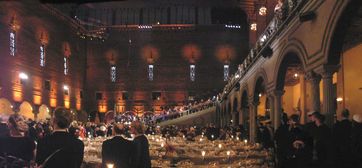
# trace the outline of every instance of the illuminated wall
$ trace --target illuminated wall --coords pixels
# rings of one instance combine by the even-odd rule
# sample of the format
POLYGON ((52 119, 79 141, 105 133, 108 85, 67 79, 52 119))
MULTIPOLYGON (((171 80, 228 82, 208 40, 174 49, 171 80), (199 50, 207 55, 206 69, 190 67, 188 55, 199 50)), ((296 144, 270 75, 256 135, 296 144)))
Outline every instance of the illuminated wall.
POLYGON ((351 116, 354 114, 359 113, 361 114, 362 104, 361 102, 362 98, 362 79, 360 76, 362 73, 362 69, 360 64, 362 61, 361 52, 362 54, 362 43, 349 49, 344 52, 341 58, 341 67, 338 73, 337 78, 337 97, 343 99, 337 103, 337 116, 340 117, 340 113, 344 107, 350 110, 351 116))

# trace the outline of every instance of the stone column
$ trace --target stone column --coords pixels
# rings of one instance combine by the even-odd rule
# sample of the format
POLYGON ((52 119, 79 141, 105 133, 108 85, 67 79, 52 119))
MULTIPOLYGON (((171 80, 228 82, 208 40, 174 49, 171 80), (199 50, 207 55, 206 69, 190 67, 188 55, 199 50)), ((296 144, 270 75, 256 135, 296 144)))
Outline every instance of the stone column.
POLYGON ((273 93, 274 107, 274 120, 273 125, 274 129, 276 129, 280 126, 281 120, 282 104, 282 99, 281 101, 282 96, 284 93, 284 91, 275 90, 273 93))
POLYGON ((256 123, 257 115, 257 106, 258 104, 251 100, 248 102, 250 102, 249 107, 249 138, 251 143, 255 143, 256 139, 257 131, 258 127, 257 129, 257 121, 256 123))
POLYGON ((325 123, 329 126, 333 126, 334 122, 334 115, 336 112, 336 108, 333 84, 333 73, 337 71, 338 69, 338 67, 334 66, 324 66, 318 69, 322 77, 323 83, 323 108, 321 112, 321 113, 325 115, 326 119, 325 123))
POLYGON ((305 75, 303 74, 299 74, 300 82, 300 109, 301 115, 300 113, 301 117, 300 115, 301 123, 304 124, 305 124, 307 120, 306 109, 306 92, 305 75))
MULTIPOLYGON (((274 125, 274 121, 275 115, 274 117, 275 113, 274 104, 275 104, 274 101, 274 97, 270 94, 268 94, 268 99, 270 110, 270 119, 272 123, 273 127, 274 125)), ((274 129, 276 129, 275 127, 274 129)))
POLYGON ((311 83, 310 98, 312 106, 312 109, 310 110, 316 111, 320 111, 320 89, 319 84, 321 80, 321 79, 320 75, 317 74, 312 71, 307 73, 307 78, 310 83, 311 83))

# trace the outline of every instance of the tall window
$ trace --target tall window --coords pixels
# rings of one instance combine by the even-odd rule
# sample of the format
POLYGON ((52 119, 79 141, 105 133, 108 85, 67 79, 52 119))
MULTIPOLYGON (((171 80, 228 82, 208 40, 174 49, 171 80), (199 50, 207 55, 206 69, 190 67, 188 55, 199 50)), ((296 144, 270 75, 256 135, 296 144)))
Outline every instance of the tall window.
POLYGON ((195 81, 195 65, 190 65, 190 79, 191 81, 195 81))
POLYGON ((149 66, 148 64, 148 77, 149 81, 153 81, 153 76, 154 78, 153 71, 154 67, 151 63, 149 66))
POLYGON ((116 66, 114 65, 112 65, 110 70, 110 74, 111 80, 112 82, 116 82, 116 66))
POLYGON ((224 81, 227 81, 229 77, 229 65, 225 64, 224 67, 224 81))
POLYGON ((40 66, 43 67, 45 66, 45 49, 44 45, 41 45, 40 48, 40 66))
POLYGON ((64 57, 64 75, 67 75, 69 71, 69 61, 67 57, 64 57))
POLYGON ((16 35, 14 30, 11 30, 10 35, 10 54, 11 56, 15 56, 16 48, 16 40, 15 42, 16 35))

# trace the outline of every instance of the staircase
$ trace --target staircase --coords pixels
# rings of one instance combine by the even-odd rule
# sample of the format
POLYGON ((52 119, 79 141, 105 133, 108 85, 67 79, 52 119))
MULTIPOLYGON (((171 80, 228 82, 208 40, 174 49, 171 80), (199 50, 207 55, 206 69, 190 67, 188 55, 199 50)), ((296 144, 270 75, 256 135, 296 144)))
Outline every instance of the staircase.
POLYGON ((178 126, 193 126, 198 125, 203 126, 205 125, 213 122, 216 114, 216 106, 212 106, 190 114, 184 114, 177 118, 167 120, 157 123, 158 126, 177 125, 178 126))

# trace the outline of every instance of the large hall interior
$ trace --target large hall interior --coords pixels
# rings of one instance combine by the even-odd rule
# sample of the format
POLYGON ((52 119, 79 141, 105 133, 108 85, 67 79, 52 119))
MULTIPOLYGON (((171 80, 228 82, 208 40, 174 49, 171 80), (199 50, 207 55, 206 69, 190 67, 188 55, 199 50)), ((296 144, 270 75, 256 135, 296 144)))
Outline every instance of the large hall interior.
POLYGON ((265 168, 362 168, 362 76, 362 66, 362 9, 360 0, 7 0, 0 3, 0 167, 89 168, 212 167, 265 168))

